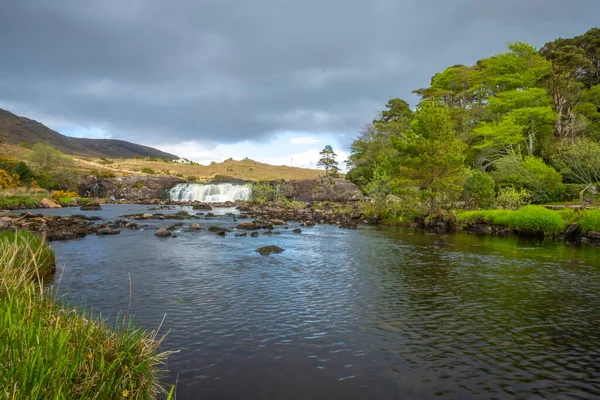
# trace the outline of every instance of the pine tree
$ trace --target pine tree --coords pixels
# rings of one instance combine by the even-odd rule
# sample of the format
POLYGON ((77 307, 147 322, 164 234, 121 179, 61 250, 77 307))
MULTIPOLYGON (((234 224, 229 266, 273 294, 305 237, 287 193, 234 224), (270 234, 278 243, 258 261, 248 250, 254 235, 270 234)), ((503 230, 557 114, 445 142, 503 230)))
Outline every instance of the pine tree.
POLYGON ((324 149, 320 153, 321 158, 317 163, 317 167, 324 167, 326 171, 326 175, 329 175, 329 171, 331 171, 335 174, 339 172, 338 163, 335 159, 337 156, 330 145, 326 145, 324 149))

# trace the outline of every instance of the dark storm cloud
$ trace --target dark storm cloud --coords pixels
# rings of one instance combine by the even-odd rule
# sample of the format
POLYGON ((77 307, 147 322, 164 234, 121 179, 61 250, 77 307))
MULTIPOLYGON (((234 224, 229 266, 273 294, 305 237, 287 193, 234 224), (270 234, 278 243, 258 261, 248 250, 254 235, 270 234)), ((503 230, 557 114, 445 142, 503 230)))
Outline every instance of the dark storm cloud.
POLYGON ((394 96, 416 101, 410 90, 428 85, 430 76, 455 63, 469 64, 482 57, 506 50, 506 42, 520 40, 540 45, 559 36, 567 37, 582 33, 597 23, 600 7, 598 0, 575 0, 568 3, 556 0, 419 0, 303 0, 192 0, 167 2, 160 0, 117 1, 113 0, 5 0, 0 7, 0 104, 15 105, 13 111, 44 115, 81 125, 106 127, 114 136, 155 144, 191 139, 231 142, 262 137, 281 130, 338 133, 347 135, 345 143, 394 96))

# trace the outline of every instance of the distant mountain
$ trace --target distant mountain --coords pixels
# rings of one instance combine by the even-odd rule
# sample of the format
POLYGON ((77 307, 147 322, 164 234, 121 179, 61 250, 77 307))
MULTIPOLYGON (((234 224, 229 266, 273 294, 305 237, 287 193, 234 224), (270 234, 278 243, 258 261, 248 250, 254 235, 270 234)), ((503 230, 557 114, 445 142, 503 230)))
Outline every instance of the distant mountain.
POLYGON ((136 156, 171 159, 176 159, 180 157, 150 147, 136 144, 121 140, 105 139, 89 139, 68 137, 57 132, 36 121, 24 117, 20 117, 0 108, 0 141, 15 144, 26 142, 30 144, 43 143, 49 144, 61 151, 68 154, 89 157, 126 158, 132 158, 136 156))

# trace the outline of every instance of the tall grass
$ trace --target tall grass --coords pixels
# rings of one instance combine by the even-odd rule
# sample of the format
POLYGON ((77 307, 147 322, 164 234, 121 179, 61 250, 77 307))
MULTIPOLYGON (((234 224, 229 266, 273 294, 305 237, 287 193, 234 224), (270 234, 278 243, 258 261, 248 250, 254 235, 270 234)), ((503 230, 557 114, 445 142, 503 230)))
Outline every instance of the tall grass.
POLYGON ((162 340, 155 331, 147 332, 135 327, 127 319, 113 329, 104 321, 86 312, 66 306, 44 291, 40 277, 47 272, 51 251, 42 240, 38 241, 19 231, 14 237, 4 234, 0 242, 0 398, 17 399, 104 399, 122 398, 145 399, 155 398, 163 390, 158 381, 160 368, 166 359, 167 353, 159 353, 157 349, 162 340))
POLYGON ((576 209, 565 209, 557 211, 557 212, 565 222, 566 226, 570 224, 575 223, 579 224, 583 233, 586 234, 591 231, 595 231, 600 232, 600 210, 576 209))
POLYGON ((522 233, 549 235, 549 236, 558 234, 564 232, 565 223, 558 212, 550 210, 540 206, 529 205, 516 210, 487 210, 463 212, 458 214, 458 218, 459 222, 465 225, 481 222, 508 227, 522 233))

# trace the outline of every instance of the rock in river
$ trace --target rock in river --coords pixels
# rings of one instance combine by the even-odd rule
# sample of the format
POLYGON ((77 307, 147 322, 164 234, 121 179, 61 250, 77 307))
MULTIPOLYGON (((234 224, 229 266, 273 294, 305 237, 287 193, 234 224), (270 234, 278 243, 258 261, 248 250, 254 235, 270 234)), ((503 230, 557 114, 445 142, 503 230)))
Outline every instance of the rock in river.
POLYGON ((159 237, 168 237, 172 235, 172 233, 168 230, 164 228, 159 228, 155 233, 156 236, 159 237))
POLYGON ((90 204, 81 206, 80 209, 80 210, 87 211, 98 211, 102 210, 101 206, 97 203, 92 203, 90 204))
POLYGON ((284 249, 274 245, 270 245, 259 248, 255 251, 259 253, 262 255, 269 255, 273 253, 280 253, 284 251, 284 249))
POLYGON ((41 202, 42 206, 45 208, 61 208, 61 206, 53 201, 47 198, 44 198, 41 202))

